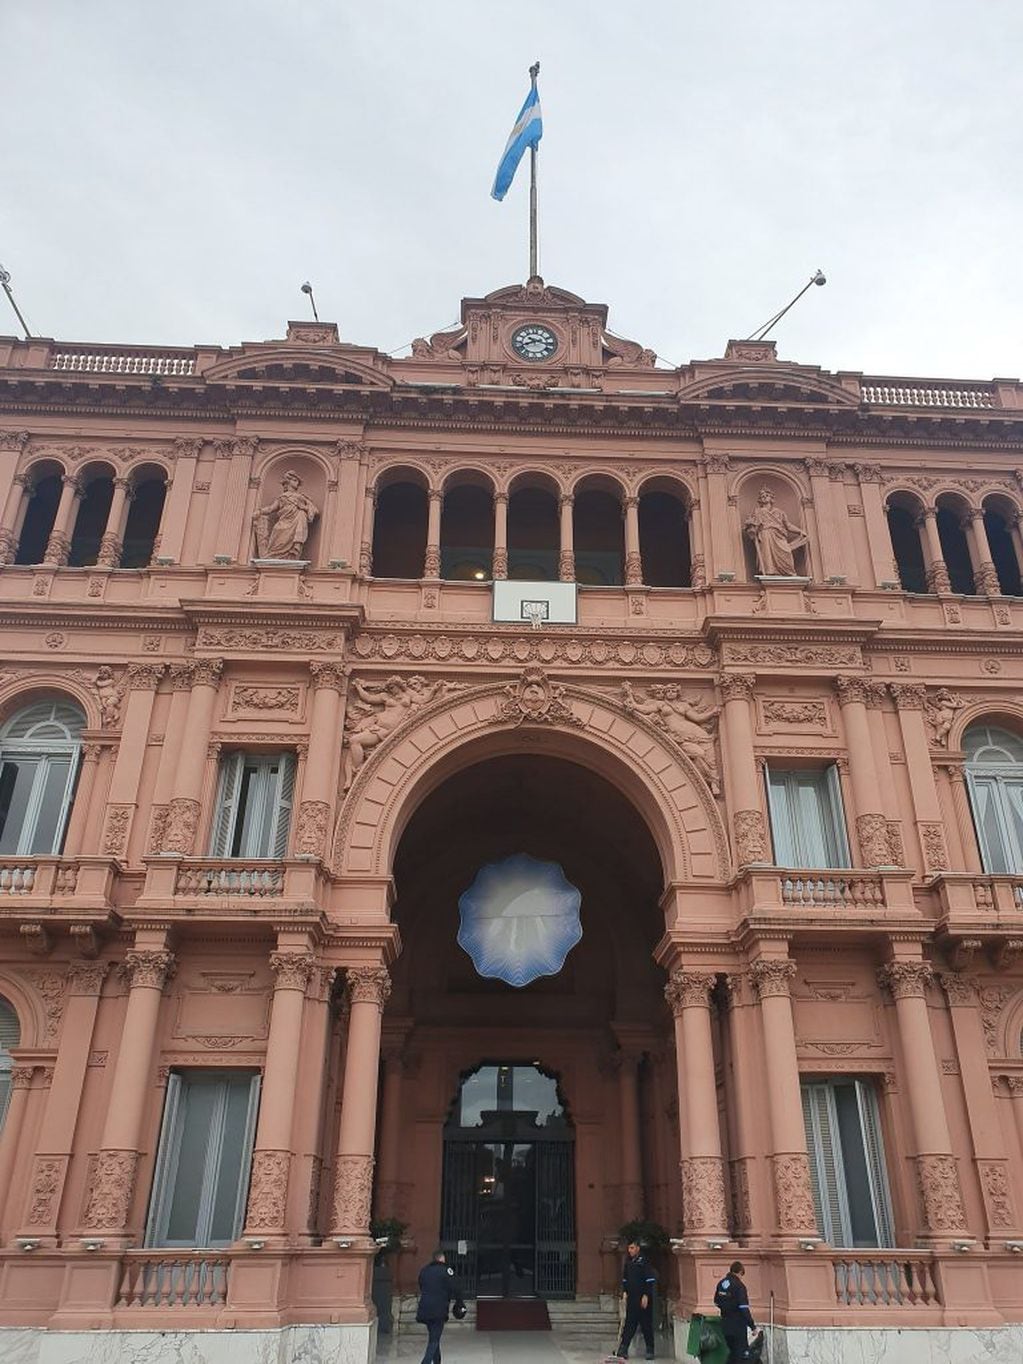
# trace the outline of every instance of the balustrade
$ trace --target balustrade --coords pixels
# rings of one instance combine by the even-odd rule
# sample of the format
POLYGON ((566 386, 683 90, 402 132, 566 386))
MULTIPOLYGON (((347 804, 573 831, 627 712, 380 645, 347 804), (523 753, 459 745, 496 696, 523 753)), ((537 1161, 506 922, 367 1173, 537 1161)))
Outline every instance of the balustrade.
POLYGON ((116 1306, 134 1308, 195 1308, 223 1306, 226 1300, 231 1259, 202 1251, 193 1254, 158 1251, 128 1254, 124 1258, 116 1306))
POLYGON ((931 1260, 917 1252, 871 1251, 862 1255, 850 1256, 835 1255, 833 1260, 836 1301, 843 1306, 887 1308, 892 1306, 931 1307, 939 1304, 941 1300, 931 1260))

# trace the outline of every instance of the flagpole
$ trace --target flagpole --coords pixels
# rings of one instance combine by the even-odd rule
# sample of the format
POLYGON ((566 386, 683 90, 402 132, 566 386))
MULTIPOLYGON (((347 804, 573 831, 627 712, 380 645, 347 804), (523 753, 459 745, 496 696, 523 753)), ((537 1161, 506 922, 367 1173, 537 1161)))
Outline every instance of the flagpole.
MULTIPOLYGON (((538 273, 538 225, 537 202, 537 147, 534 141, 530 147, 530 219, 529 228, 530 232, 529 251, 529 278, 537 277, 538 273)), ((538 60, 528 69, 531 80, 531 89, 535 91, 540 65, 538 60)))

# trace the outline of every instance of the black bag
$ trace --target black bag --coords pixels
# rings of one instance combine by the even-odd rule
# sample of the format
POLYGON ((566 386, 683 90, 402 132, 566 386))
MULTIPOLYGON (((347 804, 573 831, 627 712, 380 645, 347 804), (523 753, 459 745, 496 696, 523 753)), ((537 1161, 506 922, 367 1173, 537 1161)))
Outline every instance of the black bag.
POLYGON ((760 1364, 763 1354, 765 1342, 764 1330, 760 1329, 748 1347, 748 1359, 754 1364, 760 1364))
POLYGON ((467 1305, 462 1301, 456 1301, 452 1309, 452 1315, 455 1320, 461 1321, 467 1316, 467 1305))

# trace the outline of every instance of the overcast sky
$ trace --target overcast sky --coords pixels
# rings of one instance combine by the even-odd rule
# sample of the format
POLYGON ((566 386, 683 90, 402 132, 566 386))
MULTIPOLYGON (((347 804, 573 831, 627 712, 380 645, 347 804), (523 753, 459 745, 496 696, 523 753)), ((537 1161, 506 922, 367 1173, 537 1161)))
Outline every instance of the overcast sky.
MULTIPOLYGON (((527 164, 502 205, 488 197, 495 167, 538 57, 546 134, 541 147, 541 272, 548 281, 609 305, 611 326, 674 364, 721 354, 729 336, 744 337, 786 303, 820 265, 828 276, 778 327, 779 354, 797 362, 883 374, 982 378, 1023 372, 1023 4, 1018 0, 758 0, 652 0, 611 5, 608 0, 369 0, 0 0, 2 159, 0 253, 33 331, 60 339, 183 345, 283 337, 286 318, 309 316, 299 284, 312 279, 321 317, 338 321, 343 338, 389 351, 458 319, 459 302, 527 276, 527 164)), ((16 334, 16 320, 0 297, 0 333, 16 334)))

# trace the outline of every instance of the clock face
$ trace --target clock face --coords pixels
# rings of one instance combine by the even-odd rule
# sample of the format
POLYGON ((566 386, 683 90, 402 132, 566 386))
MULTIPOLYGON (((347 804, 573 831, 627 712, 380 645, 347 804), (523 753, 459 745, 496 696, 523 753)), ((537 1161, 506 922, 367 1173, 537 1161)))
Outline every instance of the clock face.
POLYGON ((528 325, 518 329, 511 338, 512 347, 521 358, 528 361, 540 361, 552 358, 558 347, 557 337, 547 328, 540 325, 528 325))

